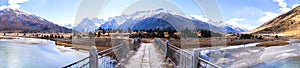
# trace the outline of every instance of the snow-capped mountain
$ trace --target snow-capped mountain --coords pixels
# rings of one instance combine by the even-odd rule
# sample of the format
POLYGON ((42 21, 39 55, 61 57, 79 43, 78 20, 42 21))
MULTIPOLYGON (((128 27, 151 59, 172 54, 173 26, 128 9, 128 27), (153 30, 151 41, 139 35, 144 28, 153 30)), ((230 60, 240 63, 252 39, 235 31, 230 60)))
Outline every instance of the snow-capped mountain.
POLYGON ((214 25, 219 27, 220 29, 229 33, 237 33, 244 32, 248 31, 248 29, 236 26, 228 24, 229 23, 223 22, 217 22, 207 18, 197 15, 189 15, 193 18, 195 18, 202 21, 207 22, 214 25))
POLYGON ((79 24, 72 28, 74 30, 81 32, 92 32, 96 30, 96 29, 100 27, 100 24, 101 26, 104 22, 104 20, 95 18, 90 19, 86 18, 84 18, 79 24))
POLYGON ((72 28, 72 25, 70 24, 66 24, 62 26, 70 29, 72 28))
POLYGON ((126 30, 129 28, 132 30, 150 29, 154 29, 158 28, 162 29, 167 28, 173 28, 177 30, 181 30, 186 28, 191 29, 199 29, 210 30, 219 31, 219 28, 216 26, 209 23, 204 22, 194 18, 190 16, 185 15, 181 13, 180 13, 169 11, 162 9, 157 9, 157 10, 139 11, 131 14, 118 16, 111 18, 102 25, 101 26, 100 28, 109 29, 121 29, 126 30))
POLYGON ((50 33, 55 32, 71 32, 71 29, 65 28, 51 22, 45 19, 40 17, 33 14, 20 9, 5 8, 1 10, 0 11, 0 32, 22 32, 26 33, 31 32, 46 32, 50 33))
POLYGON ((248 31, 248 29, 236 26, 228 24, 229 23, 223 22, 217 22, 210 20, 208 22, 217 26, 223 31, 226 31, 228 33, 237 33, 244 32, 248 31))
POLYGON ((224 28, 226 32, 231 33, 237 33, 244 32, 248 31, 248 29, 240 27, 238 27, 224 23, 223 25, 219 25, 220 28, 224 28))

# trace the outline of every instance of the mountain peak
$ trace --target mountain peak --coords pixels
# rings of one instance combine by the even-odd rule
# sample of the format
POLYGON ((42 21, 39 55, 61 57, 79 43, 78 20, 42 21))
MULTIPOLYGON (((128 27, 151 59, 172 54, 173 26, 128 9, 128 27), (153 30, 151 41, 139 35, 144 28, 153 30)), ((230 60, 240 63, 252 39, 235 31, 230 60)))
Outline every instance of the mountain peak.
MULTIPOLYGON (((168 28, 175 28, 179 30, 186 29, 186 28, 191 29, 197 28, 198 29, 210 30, 217 31, 219 30, 218 26, 216 26, 207 22, 204 22, 200 20, 179 12, 169 11, 162 8, 161 8, 154 10, 150 10, 138 11, 131 14, 129 14, 113 17, 106 21, 105 22, 105 23, 100 26, 100 28, 109 29, 121 29, 126 30, 129 28, 133 30, 152 29, 161 28, 159 29, 168 28), (195 26, 196 27, 191 27, 191 26, 195 26), (212 27, 209 27, 210 26, 212 27)), ((241 29, 237 30, 235 29, 237 28, 229 26, 231 32, 242 32, 245 30, 241 29)))
POLYGON ((7 7, 6 8, 2 8, 2 10, 0 10, 0 32, 21 32, 25 33, 38 32, 54 32, 52 33, 61 32, 71 32, 71 30, 60 26, 49 21, 45 19, 30 13, 24 10, 11 8, 7 7))
POLYGON ((159 8, 159 9, 154 10, 157 11, 166 10, 163 8, 159 8))
POLYGON ((33 14, 27 11, 15 8, 12 8, 6 7, 1 9, 0 10, 0 11, 9 12, 14 12, 20 14, 32 15, 33 14))

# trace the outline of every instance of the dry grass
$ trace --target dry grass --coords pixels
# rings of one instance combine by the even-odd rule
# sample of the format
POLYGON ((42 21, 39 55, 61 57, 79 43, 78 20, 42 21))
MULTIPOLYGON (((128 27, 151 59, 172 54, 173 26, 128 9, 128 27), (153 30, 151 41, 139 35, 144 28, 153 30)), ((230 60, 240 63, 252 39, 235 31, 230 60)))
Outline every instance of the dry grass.
POLYGON ((144 38, 140 40, 142 41, 140 42, 147 43, 153 43, 152 39, 153 40, 154 39, 150 38, 146 38, 148 39, 144 38))
MULTIPOLYGON (((65 46, 68 47, 74 47, 76 49, 89 50, 90 48, 90 46, 96 46, 98 50, 99 51, 107 49, 112 47, 112 42, 110 38, 96 38, 92 39, 86 38, 79 38, 77 39, 55 39, 56 44, 59 45, 65 46)), ((115 43, 115 45, 119 44, 121 43, 115 43)))
POLYGON ((257 46, 266 47, 275 46, 279 46, 289 44, 287 41, 280 40, 282 41, 277 41, 265 42, 255 45, 257 46))
MULTIPOLYGON (((223 39, 217 39, 211 40, 214 38, 199 38, 199 40, 191 39, 185 39, 179 40, 171 39, 171 41, 170 42, 178 47, 183 48, 199 48, 206 47, 221 46, 230 46, 237 45, 246 44, 258 42, 263 42, 276 40, 275 38, 271 37, 266 37, 266 38, 261 40, 257 39, 236 39, 232 40, 229 38, 221 40, 223 39), (199 43, 196 42, 199 41, 199 43)), ((163 40, 165 40, 164 38, 163 40)))
POLYGON ((286 38, 295 39, 300 39, 300 36, 290 36, 292 37, 288 37, 286 38))

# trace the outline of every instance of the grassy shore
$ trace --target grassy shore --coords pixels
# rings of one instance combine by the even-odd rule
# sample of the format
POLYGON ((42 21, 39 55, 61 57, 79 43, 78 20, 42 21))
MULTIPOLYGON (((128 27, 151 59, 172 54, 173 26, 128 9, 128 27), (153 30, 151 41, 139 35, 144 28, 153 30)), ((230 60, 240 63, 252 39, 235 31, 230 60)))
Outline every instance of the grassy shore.
MULTIPOLYGON (((99 51, 107 49, 112 47, 112 43, 110 38, 95 38, 91 39, 87 38, 74 39, 66 38, 62 38, 60 39, 47 39, 50 40, 55 41, 56 45, 58 45, 68 47, 74 47, 74 49, 89 50, 91 46, 96 46, 98 50, 99 51)), ((31 38, 38 38, 38 37, 22 36, 14 36, 10 35, 8 36, 0 36, 0 39, 14 39, 14 37, 18 37, 31 38)), ((41 39, 40 37, 39 39, 41 39)))
POLYGON ((264 42, 257 45, 256 46, 266 47, 275 46, 279 46, 289 44, 289 42, 281 40, 276 40, 278 41, 274 41, 264 42))
MULTIPOLYGON (((233 39, 235 40, 228 38, 224 39, 216 38, 199 38, 193 39, 189 38, 178 40, 180 39, 170 39, 170 42, 174 45, 181 48, 197 48, 201 47, 200 48, 206 47, 223 46, 230 46, 246 44, 260 42, 267 42, 269 43, 259 44, 262 46, 276 46, 276 44, 281 45, 287 44, 287 42, 282 42, 286 40, 284 40, 272 44, 270 41, 272 41, 277 40, 277 39, 270 37, 262 39, 233 39)), ((167 39, 161 39, 164 41, 167 39)))
POLYGON ((74 47, 76 49, 89 50, 91 46, 96 46, 98 50, 99 51, 104 50, 110 48, 114 45, 122 44, 120 43, 112 43, 112 42, 111 38, 91 38, 93 39, 85 38, 77 38, 75 39, 52 39, 57 43, 55 44, 60 45, 68 47, 74 47))

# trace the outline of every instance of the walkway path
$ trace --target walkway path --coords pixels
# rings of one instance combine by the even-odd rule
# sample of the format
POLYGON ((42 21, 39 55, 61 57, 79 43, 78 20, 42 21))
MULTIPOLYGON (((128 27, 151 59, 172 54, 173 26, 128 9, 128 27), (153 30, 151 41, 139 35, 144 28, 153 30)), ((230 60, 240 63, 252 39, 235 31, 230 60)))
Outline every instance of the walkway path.
POLYGON ((161 51, 159 51, 159 49, 153 44, 155 43, 142 43, 140 48, 137 51, 137 52, 130 57, 129 57, 128 61, 125 62, 123 67, 126 68, 171 68, 172 65, 168 64, 161 51))

